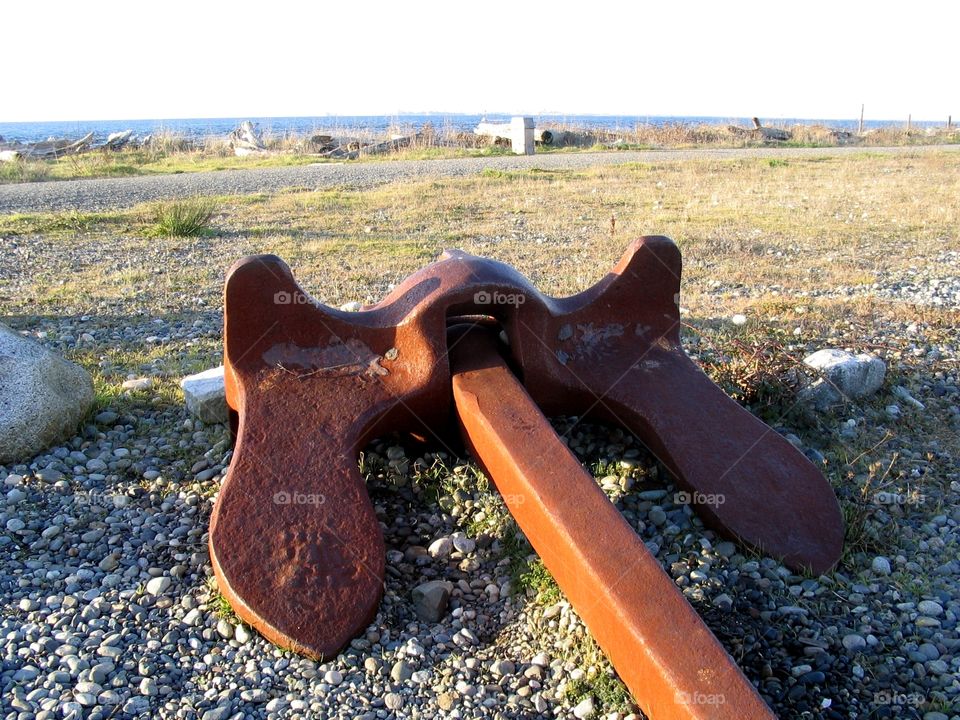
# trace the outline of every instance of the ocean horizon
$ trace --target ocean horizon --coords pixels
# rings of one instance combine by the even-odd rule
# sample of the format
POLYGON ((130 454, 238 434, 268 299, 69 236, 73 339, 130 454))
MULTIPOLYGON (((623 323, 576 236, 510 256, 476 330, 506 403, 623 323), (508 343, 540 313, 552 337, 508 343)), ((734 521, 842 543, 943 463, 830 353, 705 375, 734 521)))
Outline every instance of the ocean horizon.
MULTIPOLYGON (((35 142, 52 138, 79 138, 93 131, 96 138, 105 138, 112 133, 130 130, 137 136, 167 132, 195 139, 228 134, 244 120, 254 121, 264 133, 274 135, 305 135, 328 131, 339 132, 359 130, 381 133, 393 127, 418 129, 428 122, 440 130, 471 131, 481 119, 493 122, 508 122, 511 116, 503 113, 465 114, 436 112, 432 113, 401 113, 390 115, 339 115, 291 117, 188 118, 51 121, 29 122, 0 122, 0 137, 9 142, 35 142)), ((557 114, 531 115, 537 123, 574 125, 581 127, 611 130, 627 130, 643 124, 661 125, 672 124, 751 125, 750 117, 557 114)), ((775 127, 797 125, 824 125, 836 129, 855 130, 860 119, 761 118, 761 123, 775 127)), ((906 125, 906 120, 865 120, 864 128, 874 128, 906 125)), ((911 124, 917 128, 945 126, 944 121, 914 120, 911 124)))

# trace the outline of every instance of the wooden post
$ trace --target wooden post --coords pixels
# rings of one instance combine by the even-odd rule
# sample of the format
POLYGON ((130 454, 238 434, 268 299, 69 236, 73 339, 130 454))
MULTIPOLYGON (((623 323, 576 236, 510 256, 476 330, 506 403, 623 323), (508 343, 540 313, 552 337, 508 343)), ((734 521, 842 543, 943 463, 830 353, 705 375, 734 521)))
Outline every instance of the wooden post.
POLYGON ((912 115, 908 114, 907 130, 908 134, 911 130, 912 122, 912 115))
POLYGON ((864 108, 864 104, 862 104, 858 129, 858 135, 863 133, 863 128, 864 108))
POLYGON ((948 114, 947 128, 948 130, 952 129, 952 116, 948 114))

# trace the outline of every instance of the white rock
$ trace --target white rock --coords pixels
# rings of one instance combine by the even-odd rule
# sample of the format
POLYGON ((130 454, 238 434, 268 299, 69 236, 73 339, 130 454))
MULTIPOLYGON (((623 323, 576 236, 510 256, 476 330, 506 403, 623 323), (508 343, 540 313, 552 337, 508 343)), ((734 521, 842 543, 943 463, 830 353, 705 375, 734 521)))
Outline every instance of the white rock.
POLYGON ((164 576, 155 577, 148 581, 146 585, 146 591, 152 595, 159 595, 166 591, 170 586, 172 582, 171 578, 164 576))
POLYGON ((732 316, 731 321, 734 325, 740 326, 745 325, 747 321, 747 317, 742 314, 736 314, 732 316))
POLYGON ((363 306, 360 302, 355 301, 351 301, 341 305, 340 310, 348 312, 357 312, 361 310, 363 306))
POLYGON ((15 461, 24 461, 73 433, 93 402, 94 396, 93 385, 89 375, 83 368, 60 357, 36 342, 20 335, 4 325, 0 325, 0 464, 15 461))
POLYGON ((883 361, 876 357, 868 354, 854 355, 846 351, 835 349, 823 349, 811 354, 803 360, 806 365, 821 372, 824 377, 816 380, 800 392, 799 399, 820 410, 825 410, 841 401, 867 397, 875 393, 881 386, 885 377, 886 367, 883 361))
POLYGON ((592 697, 587 697, 578 704, 573 710, 575 717, 581 720, 584 720, 593 716, 595 712, 594 702, 592 697))
POLYGON ((142 377, 140 378, 128 379, 121 384, 122 389, 132 391, 143 391, 151 389, 153 386, 153 380, 150 378, 142 377))
POLYGON ((436 540, 428 547, 428 551, 431 557, 438 558, 444 558, 449 556, 453 549, 453 543, 449 537, 441 537, 436 540))
POLYGON ((225 619, 221 618, 218 622, 216 628, 217 631, 220 636, 228 640, 234 636, 234 626, 225 619))
POLYGON ((223 365, 183 378, 180 384, 183 391, 187 410, 202 421, 209 424, 226 422, 228 418, 228 411, 225 394, 224 373, 223 365))
POLYGON ((234 638, 238 643, 243 644, 247 643, 252 637, 250 630, 244 624, 237 624, 234 633, 234 638))

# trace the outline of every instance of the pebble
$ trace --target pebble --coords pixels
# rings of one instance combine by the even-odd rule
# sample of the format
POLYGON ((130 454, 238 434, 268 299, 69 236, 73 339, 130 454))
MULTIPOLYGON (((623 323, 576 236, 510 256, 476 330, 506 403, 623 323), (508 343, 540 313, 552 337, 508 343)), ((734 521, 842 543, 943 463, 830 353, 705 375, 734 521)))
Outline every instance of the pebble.
POLYGON ((406 661, 400 660, 393 665, 390 675, 395 682, 404 682, 410 678, 413 673, 413 669, 406 661))
POLYGON ((875 574, 880 575, 887 576, 891 574, 891 566, 890 562, 886 557, 878 556, 873 559, 871 567, 875 574))
POLYGON ((860 650, 868 646, 866 641, 860 634, 848 634, 843 637, 842 641, 843 647, 852 652, 860 650))
POLYGON ((153 388, 153 380, 150 378, 142 378, 129 379, 123 382, 121 386, 123 390, 136 391, 144 391, 153 388))
POLYGON ((155 680, 151 678, 143 678, 139 685, 139 692, 145 696, 153 696, 158 694, 158 688, 155 680))
POLYGON ((240 645, 247 644, 252 636, 250 631, 245 624, 238 623, 235 627, 234 634, 234 638, 240 645))
POLYGON ((234 625, 225 619, 221 618, 218 622, 216 628, 218 634, 223 638, 228 640, 232 638, 235 632, 234 625))
POLYGON ((931 617, 940 617, 944 611, 942 606, 937 602, 929 600, 923 600, 917 604, 917 610, 922 614, 931 617))
POLYGON ((436 558, 446 558, 452 553, 454 545, 451 539, 447 537, 442 537, 435 540, 429 545, 428 550, 431 557, 436 558))
POLYGON ((587 718, 591 718, 595 712, 595 707, 593 697, 587 697, 580 702, 574 707, 573 712, 574 716, 580 720, 583 720, 587 718))
POLYGON ((340 685, 343 681, 343 676, 341 672, 336 670, 329 670, 324 674, 323 678, 325 683, 334 686, 340 685))
POLYGON ((164 576, 156 577, 147 582, 146 587, 147 592, 152 595, 159 595, 165 592, 170 587, 172 582, 171 578, 164 576))
POLYGON ((404 704, 404 700, 402 696, 396 693, 390 692, 383 697, 384 703, 388 710, 398 710, 402 708, 404 704))

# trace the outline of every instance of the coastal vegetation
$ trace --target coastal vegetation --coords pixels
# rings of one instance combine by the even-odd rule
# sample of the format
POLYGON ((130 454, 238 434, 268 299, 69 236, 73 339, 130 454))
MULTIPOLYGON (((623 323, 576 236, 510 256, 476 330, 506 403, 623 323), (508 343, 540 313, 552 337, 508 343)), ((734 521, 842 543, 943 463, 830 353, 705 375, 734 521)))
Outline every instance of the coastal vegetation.
MULTIPOLYGON (((199 172, 219 170, 291 166, 345 161, 342 155, 324 152, 314 136, 264 133, 265 151, 236 157, 226 137, 213 136, 198 140, 168 132, 152 135, 147 143, 132 143, 117 149, 103 148, 53 159, 24 158, 0 163, 0 183, 199 172)), ((549 127, 562 141, 549 145, 538 142, 537 153, 576 152, 615 152, 619 150, 659 150, 701 148, 881 146, 900 146, 960 143, 960 131, 955 127, 912 129, 901 125, 874 128, 858 134, 815 125, 790 126, 788 139, 780 139, 735 126, 675 123, 660 125, 645 124, 623 129, 599 129, 569 125, 549 127)), ((449 128, 437 128, 429 124, 419 127, 393 127, 384 135, 410 139, 403 146, 382 148, 375 154, 364 151, 364 146, 379 146, 385 138, 365 129, 337 130, 344 145, 360 148, 348 162, 366 162, 388 160, 423 160, 512 154, 509 148, 483 137, 449 128)))

